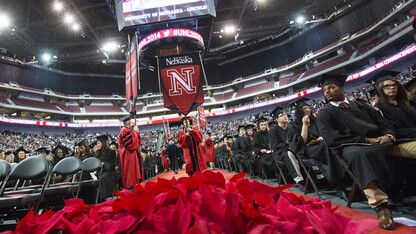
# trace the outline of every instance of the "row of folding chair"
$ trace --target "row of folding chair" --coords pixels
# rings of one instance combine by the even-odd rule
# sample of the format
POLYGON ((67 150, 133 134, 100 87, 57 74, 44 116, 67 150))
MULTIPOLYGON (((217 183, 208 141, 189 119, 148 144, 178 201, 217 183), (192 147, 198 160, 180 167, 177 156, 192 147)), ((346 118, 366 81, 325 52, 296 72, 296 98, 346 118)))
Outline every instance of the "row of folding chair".
POLYGON ((95 202, 98 203, 99 192, 101 180, 82 180, 83 173, 90 173, 96 171, 100 172, 98 178, 101 178, 102 164, 100 160, 94 157, 88 158, 81 162, 79 158, 73 157, 69 157, 62 160, 53 166, 51 162, 42 156, 33 156, 17 164, 10 164, 3 160, 0 160, 0 179, 1 183, 0 196, 0 225, 5 220, 13 219, 18 220, 23 217, 32 206, 36 215, 40 207, 44 208, 48 208, 50 202, 55 200, 56 197, 70 195, 77 198, 81 189, 93 186, 97 189, 95 202), (80 179, 67 182, 55 184, 50 183, 53 174, 64 176, 63 177, 72 175, 80 179), (34 185, 26 186, 29 181, 43 178, 43 183, 39 185, 34 185), (16 183, 15 187, 8 188, 7 186, 13 179, 16 183))

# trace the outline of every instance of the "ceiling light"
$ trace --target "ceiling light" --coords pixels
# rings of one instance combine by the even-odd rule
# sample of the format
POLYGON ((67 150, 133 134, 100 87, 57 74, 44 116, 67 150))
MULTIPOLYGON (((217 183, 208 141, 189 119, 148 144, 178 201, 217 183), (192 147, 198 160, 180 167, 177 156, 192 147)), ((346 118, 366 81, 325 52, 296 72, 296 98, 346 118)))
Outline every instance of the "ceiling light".
POLYGON ((55 59, 57 59, 57 56, 55 55, 52 57, 55 59))
POLYGON ((296 23, 301 24, 305 22, 305 18, 302 16, 298 16, 296 19, 296 23))
POLYGON ((0 29, 9 27, 10 25, 10 20, 8 16, 4 14, 0 14, 0 29))
POLYGON ((226 26, 224 29, 224 32, 228 34, 231 34, 235 32, 236 30, 237 29, 233 26, 229 25, 230 26, 226 26))
POLYGON ((290 24, 292 24, 296 22, 292 20, 291 22, 290 20, 290 24))
POLYGON ((73 24, 72 28, 74 31, 78 31, 80 29, 80 25, 76 23, 74 24, 73 24))
POLYGON ((73 22, 74 21, 74 17, 70 14, 66 14, 64 18, 64 21, 69 24, 73 22))
POLYGON ((107 52, 111 52, 115 51, 118 47, 117 43, 113 42, 108 42, 104 44, 102 49, 107 52))
POLYGON ((48 54, 46 53, 42 55, 42 59, 46 62, 49 62, 51 60, 51 56, 48 54))
POLYGON ((57 1, 55 1, 54 4, 54 9, 57 11, 61 11, 63 8, 63 4, 61 2, 57 1))

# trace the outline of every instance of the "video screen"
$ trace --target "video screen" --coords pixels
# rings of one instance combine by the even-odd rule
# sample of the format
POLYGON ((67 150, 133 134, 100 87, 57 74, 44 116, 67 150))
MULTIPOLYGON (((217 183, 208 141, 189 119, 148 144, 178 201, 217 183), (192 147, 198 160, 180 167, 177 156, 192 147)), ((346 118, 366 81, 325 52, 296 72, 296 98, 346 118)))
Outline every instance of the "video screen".
POLYGON ((168 0, 170 1, 162 0, 115 0, 116 4, 116 10, 119 30, 125 27, 137 25, 148 24, 158 22, 198 16, 210 14, 215 17, 215 5, 214 0, 168 0))

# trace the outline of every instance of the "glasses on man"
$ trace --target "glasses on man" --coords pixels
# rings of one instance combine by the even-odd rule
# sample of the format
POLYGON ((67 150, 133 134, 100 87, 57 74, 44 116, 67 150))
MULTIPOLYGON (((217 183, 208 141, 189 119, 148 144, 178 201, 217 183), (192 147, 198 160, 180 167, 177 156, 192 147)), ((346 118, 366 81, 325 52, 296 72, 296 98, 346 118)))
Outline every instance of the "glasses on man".
POLYGON ((394 84, 383 85, 383 89, 388 89, 397 88, 398 86, 398 84, 396 83, 394 84))

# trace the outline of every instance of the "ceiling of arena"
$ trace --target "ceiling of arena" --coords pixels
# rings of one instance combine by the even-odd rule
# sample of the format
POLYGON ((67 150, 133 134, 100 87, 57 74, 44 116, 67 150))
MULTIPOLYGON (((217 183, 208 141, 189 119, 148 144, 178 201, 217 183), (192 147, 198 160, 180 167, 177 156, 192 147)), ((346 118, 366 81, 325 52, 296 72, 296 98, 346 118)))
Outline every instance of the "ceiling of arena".
POLYGON ((215 0, 217 17, 206 16, 140 26, 136 28, 130 28, 119 31, 117 25, 113 0, 61 0, 64 6, 62 12, 57 12, 53 7, 54 0, 14 0, 0 2, 0 13, 6 13, 10 19, 9 30, 0 30, 0 43, 1 53, 26 61, 35 60, 40 60, 43 53, 48 53, 55 57, 50 65, 65 70, 73 70, 89 72, 101 72, 121 74, 124 62, 123 52, 127 45, 127 34, 133 35, 136 29, 141 37, 158 30, 171 27, 184 27, 198 31, 204 38, 206 50, 204 55, 205 59, 214 58, 220 58, 225 54, 233 56, 237 56, 286 39, 293 35, 326 19, 336 17, 330 17, 335 11, 346 13, 364 2, 359 0, 215 0), (120 45, 116 53, 104 54, 101 49, 107 41, 113 41, 120 45), (65 12, 70 12, 74 17, 74 23, 68 24, 63 21, 65 12), (228 34, 224 33, 225 28, 230 25, 236 28, 235 32, 228 34), (296 19, 300 16, 304 16, 307 23, 297 24, 296 19), (75 23, 79 24, 80 30, 75 31, 71 29, 75 23))

